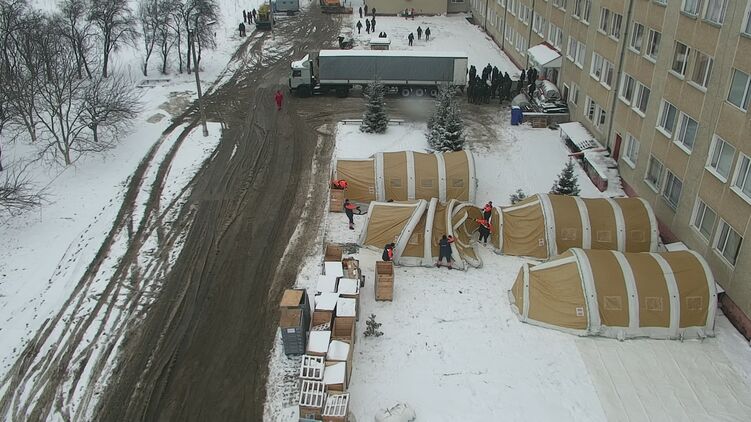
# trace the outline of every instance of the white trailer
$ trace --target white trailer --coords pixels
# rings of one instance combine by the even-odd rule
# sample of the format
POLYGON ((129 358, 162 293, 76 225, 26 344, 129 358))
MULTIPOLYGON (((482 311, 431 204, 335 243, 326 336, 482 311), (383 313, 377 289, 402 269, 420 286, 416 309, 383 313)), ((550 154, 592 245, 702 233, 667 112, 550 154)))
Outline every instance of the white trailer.
POLYGON ((309 54, 300 60, 292 62, 289 83, 290 90, 301 96, 308 96, 318 92, 334 91, 340 96, 345 97, 353 86, 363 86, 377 80, 391 90, 395 90, 403 96, 416 95, 414 96, 436 95, 438 86, 444 84, 463 88, 467 82, 467 71, 468 61, 466 53, 452 52, 345 50, 321 50, 317 56, 309 54))
POLYGON ((300 10, 299 4, 299 0, 276 0, 272 3, 273 5, 273 11, 276 13, 285 13, 288 15, 292 15, 300 10))

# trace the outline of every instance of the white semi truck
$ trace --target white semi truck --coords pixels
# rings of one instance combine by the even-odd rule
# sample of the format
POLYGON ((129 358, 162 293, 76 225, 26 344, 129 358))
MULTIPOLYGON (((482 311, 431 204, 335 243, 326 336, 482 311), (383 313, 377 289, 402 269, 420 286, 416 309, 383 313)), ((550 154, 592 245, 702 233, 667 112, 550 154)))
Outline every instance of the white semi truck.
POLYGON ((450 52, 426 52, 383 50, 322 50, 317 54, 308 54, 300 60, 292 62, 289 83, 290 90, 300 96, 308 96, 318 93, 333 91, 340 97, 346 97, 353 86, 365 86, 376 79, 392 91, 396 91, 403 96, 435 96, 439 85, 450 85, 462 88, 466 85, 468 60, 466 53, 450 52))

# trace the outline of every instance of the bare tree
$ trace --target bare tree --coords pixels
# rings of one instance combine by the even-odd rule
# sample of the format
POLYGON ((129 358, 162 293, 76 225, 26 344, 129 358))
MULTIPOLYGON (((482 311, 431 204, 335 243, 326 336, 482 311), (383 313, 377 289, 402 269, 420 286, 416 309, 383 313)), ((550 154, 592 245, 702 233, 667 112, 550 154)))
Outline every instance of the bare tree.
POLYGON ((212 29, 209 23, 217 22, 219 18, 219 7, 216 0, 185 0, 180 11, 180 18, 186 32, 188 47, 186 53, 187 72, 191 74, 191 46, 198 46, 197 56, 199 63, 202 48, 214 48, 216 45, 212 29), (192 32, 195 39, 193 40, 189 39, 192 32))
POLYGON ((45 198, 44 192, 37 190, 28 175, 28 164, 24 164, 17 162, 7 166, 0 181, 0 211, 12 215, 16 215, 37 206, 41 205, 45 198))
POLYGON ((73 47, 76 59, 77 71, 80 79, 84 70, 90 79, 92 75, 89 64, 92 46, 95 35, 91 22, 87 20, 88 0, 63 0, 60 5, 64 28, 63 35, 73 47))
POLYGON ((139 0, 138 7, 138 19, 141 27, 143 38, 144 55, 142 71, 144 76, 148 76, 148 62, 151 56, 157 41, 157 35, 160 27, 164 26, 163 21, 159 15, 159 7, 158 0, 139 0))
MULTIPOLYGON (((180 41, 180 27, 179 20, 175 26, 175 12, 179 12, 181 4, 180 0, 158 0, 158 13, 165 18, 163 24, 158 28, 156 37, 159 48, 159 52, 162 60, 161 73, 166 75, 170 53, 174 45, 180 41)), ((182 72, 182 57, 178 49, 178 57, 180 61, 180 72, 182 72)))
POLYGON ((99 29, 103 54, 102 73, 103 77, 108 77, 108 65, 111 52, 116 51, 122 44, 132 42, 136 39, 138 34, 135 28, 137 24, 130 8, 128 0, 92 0, 90 4, 89 20, 99 29))
POLYGON ((102 145, 101 135, 105 133, 108 142, 115 141, 128 128, 131 120, 135 118, 140 110, 139 97, 133 89, 132 84, 122 76, 115 76, 106 79, 102 78, 97 78, 86 88, 83 105, 84 111, 83 121, 91 131, 92 141, 96 144, 102 145))

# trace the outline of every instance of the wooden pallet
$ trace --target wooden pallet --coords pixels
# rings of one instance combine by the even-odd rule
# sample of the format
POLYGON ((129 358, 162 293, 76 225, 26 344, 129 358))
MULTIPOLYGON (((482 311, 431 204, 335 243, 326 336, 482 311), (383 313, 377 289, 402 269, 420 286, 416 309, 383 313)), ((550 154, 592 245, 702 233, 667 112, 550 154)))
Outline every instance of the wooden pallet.
POLYGON ((394 278, 393 263, 385 261, 376 261, 375 286, 374 287, 375 295, 375 300, 380 301, 393 301, 393 290, 394 278))

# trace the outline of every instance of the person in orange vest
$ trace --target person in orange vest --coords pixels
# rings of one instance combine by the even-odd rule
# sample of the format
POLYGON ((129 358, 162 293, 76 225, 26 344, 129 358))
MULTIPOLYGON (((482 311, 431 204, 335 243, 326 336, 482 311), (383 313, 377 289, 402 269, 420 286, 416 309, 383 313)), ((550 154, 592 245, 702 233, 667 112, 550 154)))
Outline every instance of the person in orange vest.
POLYGON ((488 221, 490 221, 493 205, 492 201, 488 201, 483 208, 483 218, 488 221))
POLYGON ((337 180, 336 179, 332 181, 332 185, 335 189, 346 190, 348 185, 346 180, 345 179, 341 179, 337 180))
POLYGON ((480 225, 478 229, 480 236, 480 241, 486 244, 489 236, 492 231, 492 227, 489 221, 483 218, 474 220, 480 225))
POLYGON ((281 110, 283 101, 283 92, 282 94, 281 90, 277 90, 274 97, 278 111, 281 110))
POLYGON ((345 213, 349 221, 349 228, 350 230, 354 230, 354 221, 353 219, 354 211, 357 207, 357 206, 349 201, 349 199, 345 199, 344 204, 343 203, 345 213))
POLYGON ((382 256, 382 261, 392 261, 394 253, 393 249, 394 249, 395 245, 394 243, 390 243, 386 245, 385 244, 384 250, 382 256))

